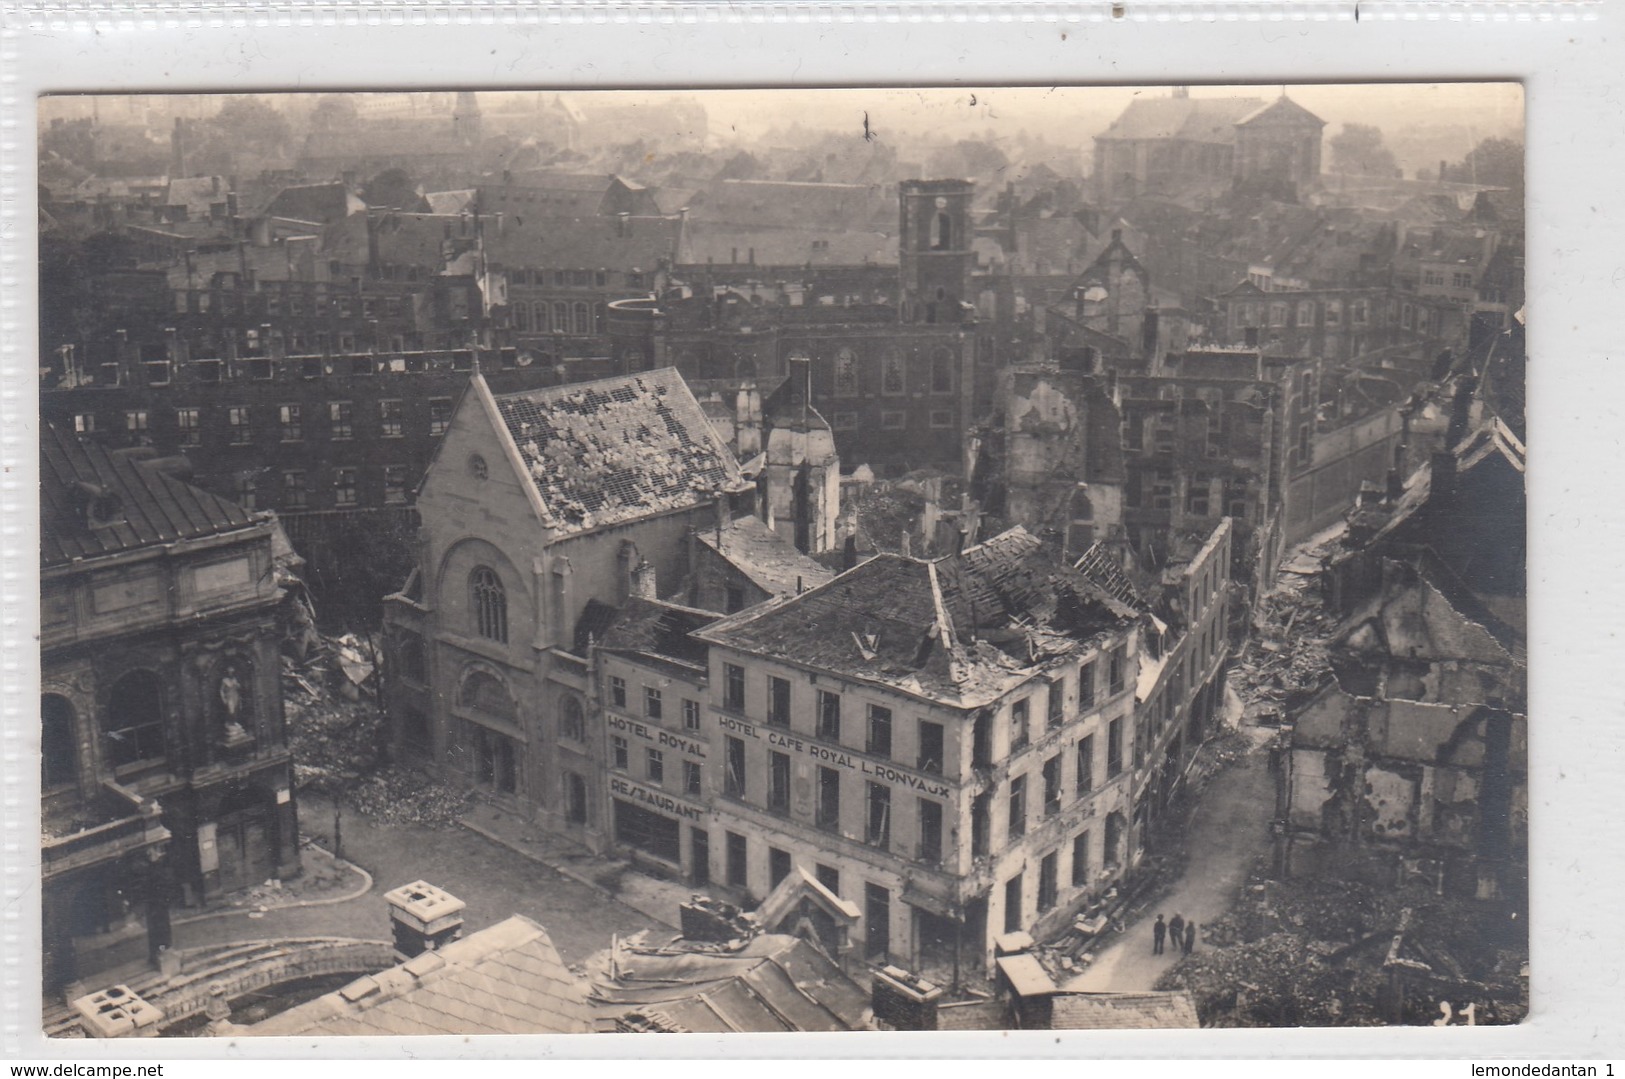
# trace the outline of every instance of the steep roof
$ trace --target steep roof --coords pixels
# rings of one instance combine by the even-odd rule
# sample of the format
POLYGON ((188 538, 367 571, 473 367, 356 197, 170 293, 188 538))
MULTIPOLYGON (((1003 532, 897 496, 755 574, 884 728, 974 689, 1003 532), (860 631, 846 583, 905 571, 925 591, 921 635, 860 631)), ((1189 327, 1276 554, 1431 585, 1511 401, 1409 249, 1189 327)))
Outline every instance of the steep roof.
POLYGON ((1236 121, 1236 126, 1253 125, 1261 126, 1278 125, 1325 126, 1325 122, 1283 93, 1276 100, 1257 109, 1236 121))
POLYGON ((708 503, 724 492, 741 490, 745 485, 737 463, 706 418, 677 370, 668 368, 633 375, 494 396, 492 400, 540 496, 549 526, 564 534, 708 503))
POLYGON ((716 553, 769 595, 784 595, 823 585, 836 575, 801 552, 756 517, 743 517, 733 521, 719 533, 713 530, 703 530, 697 533, 698 540, 716 553))
POLYGON ((818 949, 801 938, 782 934, 762 934, 737 948, 679 943, 668 948, 626 946, 615 951, 613 973, 606 970, 593 978, 591 994, 600 1029, 613 1029, 616 1019, 642 1016, 648 1028, 672 1032, 711 1033, 736 1032, 823 1032, 867 1029, 870 995, 818 949))
POLYGON ((363 977, 350 985, 246 1029, 257 1036, 544 1034, 587 1033, 593 1028, 584 988, 569 972, 544 928, 530 919, 516 916, 377 974, 363 977))
POLYGON ((213 204, 224 203, 226 196, 226 185, 219 176, 201 176, 185 178, 170 178, 165 192, 164 201, 165 206, 185 206, 189 218, 208 218, 213 204))
POLYGON ((699 633, 702 639, 963 706, 983 705, 1031 676, 1044 658, 1065 652, 1130 623, 1136 614, 1080 574, 1053 561, 1035 537, 1018 527, 955 555, 929 560, 887 553, 877 556, 814 590, 725 618, 699 633))
POLYGON ((41 563, 46 567, 184 540, 228 533, 255 526, 259 521, 246 509, 184 482, 128 454, 111 454, 97 444, 79 441, 72 434, 47 424, 41 435, 41 563))
POLYGON ((1233 143, 1235 136, 1235 125, 1245 117, 1259 110, 1265 103, 1258 98, 1140 98, 1132 102, 1104 133, 1096 136, 1097 140, 1175 139, 1218 144, 1233 143))
POLYGON ((365 203, 350 193, 343 183, 335 183, 311 184, 286 187, 273 198, 264 211, 265 216, 290 218, 302 221, 311 221, 330 224, 365 210, 365 203))
POLYGON ((1052 1014, 1050 1030, 1150 1029, 1194 1029, 1200 1025, 1193 998, 1182 992, 1121 992, 1117 993, 1057 993, 1051 999, 1052 1014))

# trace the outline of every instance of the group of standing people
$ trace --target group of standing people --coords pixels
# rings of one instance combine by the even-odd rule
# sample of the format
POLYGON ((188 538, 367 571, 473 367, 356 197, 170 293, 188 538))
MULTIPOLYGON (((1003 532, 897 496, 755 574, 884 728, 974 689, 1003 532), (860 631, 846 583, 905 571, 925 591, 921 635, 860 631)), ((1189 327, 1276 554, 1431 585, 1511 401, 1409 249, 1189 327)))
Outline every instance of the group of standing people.
POLYGON ((1187 955, 1193 951, 1197 936, 1197 924, 1194 920, 1187 922, 1177 911, 1171 920, 1165 922, 1163 915, 1159 913, 1153 926, 1153 954, 1160 955, 1165 953, 1165 943, 1187 955))

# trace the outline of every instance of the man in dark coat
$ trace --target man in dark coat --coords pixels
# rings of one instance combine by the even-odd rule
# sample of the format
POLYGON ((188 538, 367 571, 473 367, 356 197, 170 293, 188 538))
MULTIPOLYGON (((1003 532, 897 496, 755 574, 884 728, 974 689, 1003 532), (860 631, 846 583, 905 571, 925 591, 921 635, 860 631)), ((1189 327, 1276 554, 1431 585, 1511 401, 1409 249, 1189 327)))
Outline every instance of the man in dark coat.
POLYGON ((1197 923, 1193 920, 1186 925, 1183 943, 1183 953, 1187 955, 1191 954, 1194 948, 1197 938, 1197 923))
POLYGON ((1159 914, 1153 926, 1153 955, 1159 955, 1164 953, 1164 944, 1167 928, 1163 915, 1159 914))
POLYGON ((1185 921, 1181 914, 1176 912, 1168 924, 1168 931, 1171 945, 1176 951, 1182 947, 1185 921))

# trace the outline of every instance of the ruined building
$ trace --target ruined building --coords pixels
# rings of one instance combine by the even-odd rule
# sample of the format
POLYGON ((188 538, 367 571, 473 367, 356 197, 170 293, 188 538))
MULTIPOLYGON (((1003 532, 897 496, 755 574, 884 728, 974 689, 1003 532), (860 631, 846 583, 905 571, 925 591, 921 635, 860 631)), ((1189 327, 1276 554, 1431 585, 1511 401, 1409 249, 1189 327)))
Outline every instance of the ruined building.
POLYGON ((1140 839, 1132 824, 1133 748, 1137 739, 1134 693, 1143 660, 1142 616, 1085 576, 1052 560, 1035 537, 1018 529, 936 560, 884 554, 815 589, 714 622, 694 635, 709 645, 706 716, 715 755, 709 760, 711 888, 750 906, 794 873, 802 871, 854 906, 851 931, 864 956, 942 972, 988 970, 995 938, 1006 931, 1052 929, 1120 880, 1137 856, 1140 839))
POLYGON ((1281 763, 1278 858, 1286 871, 1417 874, 1454 893, 1519 904, 1526 884, 1528 809, 1524 445, 1507 420, 1487 408, 1470 427, 1473 383, 1459 387, 1446 446, 1403 487, 1393 475, 1386 489, 1370 492, 1351 516, 1346 548, 1332 557, 1323 575, 1327 596, 1343 621, 1329 645, 1336 680, 1300 715, 1281 763))

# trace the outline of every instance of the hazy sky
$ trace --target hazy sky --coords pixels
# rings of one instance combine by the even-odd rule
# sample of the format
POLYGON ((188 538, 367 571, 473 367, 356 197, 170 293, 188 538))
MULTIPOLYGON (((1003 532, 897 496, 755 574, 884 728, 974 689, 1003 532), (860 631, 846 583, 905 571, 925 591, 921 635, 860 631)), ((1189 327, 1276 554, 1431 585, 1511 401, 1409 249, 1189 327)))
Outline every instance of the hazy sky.
MULTIPOLYGON (((594 98, 657 101, 676 96, 698 100, 707 111, 711 136, 720 143, 757 138, 773 129, 796 123, 822 129, 860 131, 866 112, 873 131, 909 144, 931 136, 998 138, 1013 136, 1023 129, 1062 145, 1082 147, 1136 96, 1166 97, 1171 89, 1162 87, 1018 87, 923 89, 793 89, 674 91, 563 91, 565 98, 589 107, 594 98)), ((1523 91, 1517 83, 1453 83, 1449 84, 1357 84, 1288 86, 1289 95, 1328 122, 1328 135, 1348 121, 1371 123, 1390 131, 1406 125, 1444 125, 1469 128, 1480 137, 1522 133, 1523 91)), ((155 111, 197 115, 214 111, 218 97, 103 99, 103 116, 115 117, 123 103, 165 102, 155 111)), ((1269 99, 1282 92, 1280 85, 1191 87, 1191 96, 1253 96, 1269 99)), ((86 99, 42 99, 41 121, 56 115, 86 115, 86 99)), ((312 94, 277 95, 296 112, 309 109, 312 94)), ((480 91, 481 100, 488 108, 501 108, 509 92, 480 91)), ((516 91, 532 102, 536 90, 516 91)))

